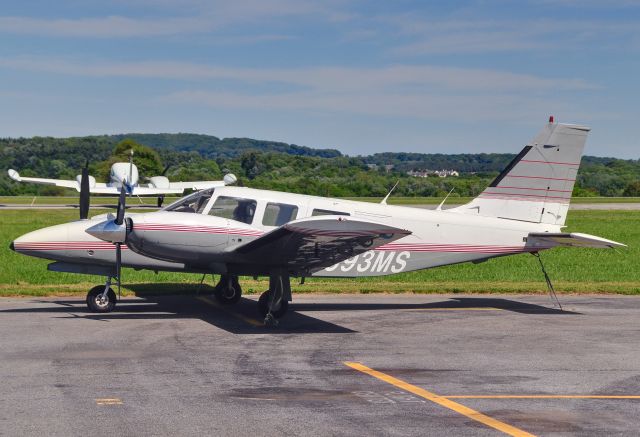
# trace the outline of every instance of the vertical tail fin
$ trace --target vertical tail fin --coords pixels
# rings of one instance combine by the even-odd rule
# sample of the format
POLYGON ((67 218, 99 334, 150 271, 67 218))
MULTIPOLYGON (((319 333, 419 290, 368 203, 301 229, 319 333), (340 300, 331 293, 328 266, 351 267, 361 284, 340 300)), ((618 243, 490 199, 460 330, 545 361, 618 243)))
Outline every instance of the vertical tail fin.
POLYGON ((538 134, 479 196, 466 205, 456 208, 458 212, 530 222, 564 225, 576 177, 589 128, 577 125, 555 124, 551 120, 538 134))

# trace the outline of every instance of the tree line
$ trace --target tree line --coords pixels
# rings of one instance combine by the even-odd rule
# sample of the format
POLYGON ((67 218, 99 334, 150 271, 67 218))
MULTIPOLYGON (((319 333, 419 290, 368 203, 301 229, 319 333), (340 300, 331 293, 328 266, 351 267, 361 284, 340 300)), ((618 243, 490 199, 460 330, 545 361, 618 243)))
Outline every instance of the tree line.
MULTIPOLYGON (((134 149, 134 162, 138 166, 142 179, 164 173, 172 181, 219 179, 228 171, 239 177, 239 184, 253 187, 325 196, 348 197, 380 197, 385 195, 394 184, 398 183, 394 196, 443 196, 453 189, 452 196, 477 196, 515 155, 509 154, 456 154, 380 153, 368 156, 348 157, 333 149, 316 149, 282 143, 239 138, 221 139, 205 135, 183 134, 130 134, 123 135, 64 138, 38 137, 0 140, 0 195, 61 195, 70 192, 59 188, 16 183, 7 178, 6 169, 15 168, 22 176, 74 179, 86 164, 98 181, 106 181, 111 163, 129 160, 129 150, 134 149), (418 178, 407 175, 407 170, 454 169, 461 173, 460 177, 436 177, 418 178)), ((573 196, 640 196, 640 161, 584 156, 573 196)))

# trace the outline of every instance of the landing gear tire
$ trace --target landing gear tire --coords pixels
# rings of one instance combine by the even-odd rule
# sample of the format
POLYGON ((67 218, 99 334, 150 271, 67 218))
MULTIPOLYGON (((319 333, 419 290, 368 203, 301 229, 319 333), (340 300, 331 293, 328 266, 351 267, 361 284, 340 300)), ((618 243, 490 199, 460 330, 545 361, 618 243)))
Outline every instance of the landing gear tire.
MULTIPOLYGON (((259 312, 262 317, 266 317, 269 311, 269 307, 270 289, 261 294, 258 303, 258 308, 259 312)), ((271 315, 276 319, 282 318, 288 311, 288 303, 286 300, 282 299, 278 308, 272 311, 271 315)))
POLYGON ((106 296, 103 300, 102 296, 105 288, 104 285, 100 285, 91 289, 88 293, 86 298, 86 302, 88 307, 92 312, 101 313, 107 313, 113 311, 116 305, 116 296, 113 289, 109 288, 106 296))
POLYGON ((237 277, 229 277, 225 275, 222 275, 214 291, 214 295, 219 302, 224 305, 229 305, 238 303, 242 295, 242 291, 237 277))

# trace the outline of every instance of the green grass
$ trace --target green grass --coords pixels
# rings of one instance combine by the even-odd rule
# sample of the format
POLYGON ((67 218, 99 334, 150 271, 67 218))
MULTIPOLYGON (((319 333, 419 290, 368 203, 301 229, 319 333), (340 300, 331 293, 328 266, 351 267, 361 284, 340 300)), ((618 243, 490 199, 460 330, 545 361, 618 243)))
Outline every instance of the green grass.
MULTIPOLYGON (((599 203, 640 203, 640 197, 573 197, 571 200, 572 203, 584 204, 599 203)), ((397 205, 437 205, 445 198, 441 197, 390 197, 387 203, 397 205)), ((473 198, 469 197, 449 197, 444 204, 462 204, 470 202, 473 198)), ((380 202, 383 198, 373 197, 350 197, 345 199, 351 200, 371 202, 375 203, 380 202)))
MULTIPOLYGON (((561 248, 543 252, 542 257, 559 292, 580 292, 640 294, 640 211, 571 211, 568 218, 568 230, 593 234, 628 244, 628 248, 612 250, 561 248)), ((294 285, 295 292, 356 292, 360 293, 379 292, 449 293, 466 292, 547 292, 536 258, 526 254, 493 259, 478 265, 469 263, 378 278, 338 279, 309 279, 304 286, 294 285)), ((103 281, 101 277, 50 272, 45 269, 49 261, 20 255, 9 250, 8 245, 15 238, 32 230, 77 219, 77 210, 50 210, 14 211, 0 211, 0 295, 29 295, 33 296, 83 294, 92 286, 103 281)), ((165 293, 178 291, 194 292, 193 284, 199 281, 200 275, 162 272, 156 275, 152 272, 124 269, 123 276, 128 291, 165 293)), ((258 293, 268 288, 268 281, 243 278, 242 283, 245 293, 258 293)), ((106 211, 95 210, 96 214, 106 211)))
MULTIPOLYGON (((0 196, 0 204, 12 205, 78 205, 78 196, 0 196)), ((443 197, 390 197, 387 203, 395 205, 438 205, 443 199, 443 197)), ((573 197, 571 201, 578 204, 593 203, 640 203, 640 197, 573 197)), ((93 195, 91 200, 92 204, 101 205, 117 204, 117 197, 109 196, 97 196, 93 195)), ((156 197, 141 197, 128 200, 128 204, 134 205, 140 203, 147 205, 155 205, 157 200, 156 197)), ((463 204, 468 202, 473 199, 469 197, 450 197, 445 204, 463 204)), ((348 197, 344 199, 350 200, 363 201, 376 203, 381 201, 382 198, 376 197, 348 197)), ((167 205, 178 199, 177 197, 166 197, 163 205, 167 205)))
MULTIPOLYGON (((0 204, 11 205, 78 205, 79 200, 79 196, 0 196, 0 204)), ((92 195, 91 199, 91 203, 101 205, 117 204, 118 198, 114 196, 102 196, 92 195)), ((156 205, 157 197, 140 197, 127 200, 132 205, 139 204, 152 205, 156 205)), ((177 197, 166 197, 164 205, 167 205, 179 198, 177 197)))

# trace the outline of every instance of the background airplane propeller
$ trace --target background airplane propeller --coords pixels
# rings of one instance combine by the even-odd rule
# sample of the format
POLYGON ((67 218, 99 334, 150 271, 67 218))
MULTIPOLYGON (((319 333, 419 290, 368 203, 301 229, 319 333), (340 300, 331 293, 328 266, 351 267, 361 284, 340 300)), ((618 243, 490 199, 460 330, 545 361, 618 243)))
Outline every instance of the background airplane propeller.
POLYGON ((88 160, 87 160, 81 174, 80 193, 80 202, 79 206, 80 214, 80 219, 83 220, 88 218, 89 209, 90 205, 90 196, 89 177, 88 160))

